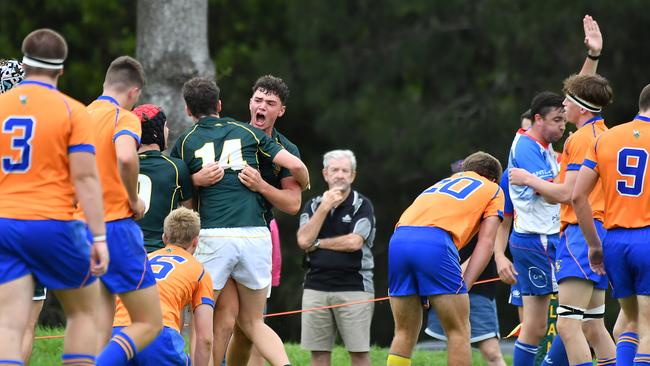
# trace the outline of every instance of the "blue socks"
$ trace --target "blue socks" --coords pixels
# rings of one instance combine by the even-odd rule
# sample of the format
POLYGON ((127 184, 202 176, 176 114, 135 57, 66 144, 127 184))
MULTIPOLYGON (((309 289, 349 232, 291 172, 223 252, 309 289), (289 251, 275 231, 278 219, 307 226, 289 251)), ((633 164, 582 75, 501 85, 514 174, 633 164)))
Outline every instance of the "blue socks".
POLYGON ((533 366, 538 347, 537 345, 530 345, 522 343, 518 340, 515 342, 515 346, 513 356, 513 366, 533 366))
POLYGON ((625 332, 620 335, 617 343, 616 352, 616 366, 634 366, 634 359, 637 351, 639 339, 638 334, 631 332, 625 332))
POLYGON ((62 354, 62 366, 90 366, 95 365, 95 356, 86 354, 62 354))
POLYGON ((16 365, 20 366, 24 366, 24 364, 22 361, 18 360, 0 359, 0 366, 16 366, 16 365))
POLYGON ((127 334, 120 332, 115 334, 109 343, 97 358, 97 366, 126 366, 128 362, 135 356, 136 348, 132 339, 127 334))
POLYGON ((553 339, 551 346, 540 366, 551 366, 549 365, 558 366, 569 366, 569 363, 564 344, 561 339, 560 335, 556 335, 553 339))
POLYGON ((645 354, 637 353, 635 358, 634 359, 634 366, 646 366, 650 365, 650 354, 645 354))

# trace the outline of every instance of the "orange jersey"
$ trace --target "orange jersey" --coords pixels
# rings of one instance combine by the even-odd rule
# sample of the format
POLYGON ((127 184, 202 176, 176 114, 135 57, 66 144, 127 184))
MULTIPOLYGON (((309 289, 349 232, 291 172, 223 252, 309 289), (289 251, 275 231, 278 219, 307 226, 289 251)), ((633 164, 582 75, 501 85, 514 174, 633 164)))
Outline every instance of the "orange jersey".
MULTIPOLYGON (((566 140, 561 160, 561 166, 558 178, 558 183, 564 182, 567 171, 579 171, 586 156, 589 149, 597 139, 607 128, 601 116, 599 116, 593 118, 587 122, 566 140)), ((599 179, 589 197, 589 201, 595 218, 602 222, 604 218, 604 196, 601 182, 599 179)), ((562 228, 569 224, 578 224, 577 218, 571 204, 565 204, 561 204, 560 217, 562 228)))
POLYGON ((495 183, 471 171, 455 173, 450 177, 439 182, 422 192, 402 215, 396 226, 431 226, 441 228, 449 233, 458 249, 464 247, 471 238, 477 233, 481 220, 490 216, 496 216, 503 217, 504 195, 500 187, 495 183))
POLYGON ((604 193, 604 227, 608 229, 619 227, 628 228, 638 228, 650 226, 650 178, 647 174, 650 150, 650 118, 642 116, 637 116, 634 121, 614 127, 603 133, 588 152, 584 164, 599 174, 604 193))
POLYGON ((84 105, 58 91, 54 86, 40 82, 27 80, 0 96, 0 157, 1 161, 0 186, 0 217, 31 220, 49 219, 62 220, 71 220, 73 216, 75 193, 69 170, 69 152, 95 152, 91 123, 84 105))
POLYGON ((139 118, 119 105, 112 97, 101 96, 86 108, 90 114, 93 128, 96 138, 96 160, 103 193, 104 213, 104 220, 107 222, 134 216, 128 201, 128 194, 123 184, 119 173, 114 141, 119 135, 128 135, 133 137, 139 146, 141 133, 141 124, 139 118))
MULTIPOLYGON (((165 247, 149 254, 149 260, 157 282, 163 319, 163 325, 174 329, 180 332, 182 328, 181 319, 181 313, 186 304, 191 304, 193 310, 204 304, 214 307, 213 285, 210 275, 205 272, 203 266, 190 254, 182 248, 172 245, 165 247)), ((129 326, 131 322, 128 312, 122 302, 118 298, 113 326, 129 326)))

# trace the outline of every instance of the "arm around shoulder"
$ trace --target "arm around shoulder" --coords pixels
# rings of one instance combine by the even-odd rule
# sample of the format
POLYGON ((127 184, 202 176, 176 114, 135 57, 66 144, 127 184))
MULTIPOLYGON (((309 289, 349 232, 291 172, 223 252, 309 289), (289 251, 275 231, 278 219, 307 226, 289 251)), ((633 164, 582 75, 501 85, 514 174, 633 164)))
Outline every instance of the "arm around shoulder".
POLYGON ((293 155, 286 150, 282 149, 277 153, 273 159, 273 162, 289 170, 294 178, 295 178, 300 185, 303 190, 309 188, 309 173, 307 168, 303 162, 297 157, 293 155))

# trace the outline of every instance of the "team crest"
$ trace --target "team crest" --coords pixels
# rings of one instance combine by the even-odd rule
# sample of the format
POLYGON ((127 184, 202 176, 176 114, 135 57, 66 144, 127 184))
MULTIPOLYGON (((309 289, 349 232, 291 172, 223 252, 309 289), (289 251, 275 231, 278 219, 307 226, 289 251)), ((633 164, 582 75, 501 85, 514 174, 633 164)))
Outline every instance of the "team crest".
POLYGON ((635 138, 639 138, 640 136, 640 132, 637 130, 633 130, 633 135, 635 138))
POLYGON ((559 273, 561 266, 561 264, 562 260, 556 260, 555 265, 555 269, 557 273, 559 273))

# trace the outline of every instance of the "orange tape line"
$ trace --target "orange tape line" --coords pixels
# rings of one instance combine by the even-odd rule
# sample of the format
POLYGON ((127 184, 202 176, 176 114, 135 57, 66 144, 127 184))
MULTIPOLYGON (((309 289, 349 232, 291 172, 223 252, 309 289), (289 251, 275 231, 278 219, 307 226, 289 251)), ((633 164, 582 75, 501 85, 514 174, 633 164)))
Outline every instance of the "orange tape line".
MULTIPOLYGON (((354 305, 367 303, 384 301, 390 299, 387 295, 386 297, 376 298, 368 300, 357 301, 333 305, 313 308, 308 309, 304 309, 282 312, 269 314, 265 314, 264 317, 273 317, 303 313, 335 308, 344 307, 354 305)), ((35 340, 52 339, 57 339, 65 337, 62 335, 55 335, 51 336, 40 336, 34 337, 35 340)), ((495 278, 475 282, 475 285, 499 281, 499 277, 495 278)))

